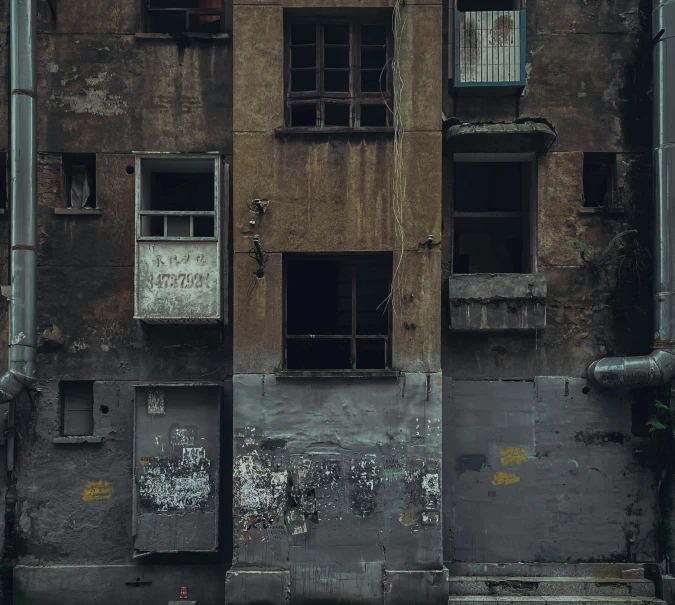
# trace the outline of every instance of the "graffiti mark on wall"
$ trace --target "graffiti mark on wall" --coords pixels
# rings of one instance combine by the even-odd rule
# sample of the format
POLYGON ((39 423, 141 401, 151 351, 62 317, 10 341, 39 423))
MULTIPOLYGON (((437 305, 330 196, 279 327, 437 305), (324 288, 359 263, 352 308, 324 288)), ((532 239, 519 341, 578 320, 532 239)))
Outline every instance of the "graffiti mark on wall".
POLYGON ((86 502, 105 501, 110 500, 114 492, 113 488, 108 481, 104 480, 92 481, 88 481, 82 493, 82 500, 86 502))
POLYGON ((528 461, 531 458, 524 452, 526 452, 525 448, 519 447, 508 447, 500 449, 500 463, 505 466, 521 464, 528 461))
POLYGON ((140 497, 142 505, 158 511, 167 511, 191 508, 205 509, 211 492, 212 484, 209 474, 211 463, 206 457, 205 449, 198 447, 187 447, 183 449, 181 458, 157 457, 152 458, 149 463, 142 468, 142 472, 138 480, 140 497))
POLYGON ((520 477, 517 475, 505 472, 495 472, 492 482, 493 485, 508 485, 520 482, 520 477))

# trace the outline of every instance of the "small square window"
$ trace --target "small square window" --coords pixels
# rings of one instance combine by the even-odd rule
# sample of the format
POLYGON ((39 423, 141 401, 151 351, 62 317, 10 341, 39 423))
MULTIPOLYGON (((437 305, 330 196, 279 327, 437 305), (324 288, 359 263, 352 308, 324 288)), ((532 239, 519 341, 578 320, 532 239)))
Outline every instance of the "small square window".
POLYGON ((457 0, 457 11, 462 12, 491 11, 504 11, 521 10, 521 0, 457 0))
POLYGON ((603 207, 615 190, 616 166, 616 154, 591 153, 584 153, 583 178, 583 207, 603 207))
POLYGON ((70 381, 61 383, 62 435, 66 437, 71 436, 92 436, 94 427, 93 418, 93 382, 89 381, 70 381))
POLYGON ((392 259, 390 254, 376 255, 314 256, 310 257, 291 255, 286 262, 286 370, 375 370, 389 368, 390 319, 387 299, 390 289, 392 259))
POLYGON ((66 207, 75 209, 90 208, 96 208, 96 154, 62 154, 63 177, 66 207))
POLYGON ((147 31, 157 33, 181 33, 185 32, 206 33, 219 33, 224 31, 224 17, 223 0, 147 0, 146 15, 147 31))

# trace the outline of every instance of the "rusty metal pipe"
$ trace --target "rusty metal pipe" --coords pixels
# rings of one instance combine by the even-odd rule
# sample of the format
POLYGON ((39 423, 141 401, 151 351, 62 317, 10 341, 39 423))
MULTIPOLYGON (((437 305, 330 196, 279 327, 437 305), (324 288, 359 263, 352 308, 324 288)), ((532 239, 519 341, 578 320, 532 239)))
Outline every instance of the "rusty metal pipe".
POLYGON ((630 387, 657 386, 665 383, 675 377, 675 151, 675 0, 653 0, 652 21, 653 47, 654 95, 653 151, 655 207, 654 294, 654 350, 647 356, 605 358, 594 362, 588 367, 587 379, 598 386, 630 387))
POLYGON ((10 151, 11 175, 10 298, 9 369, 0 378, 0 402, 11 402, 27 387, 36 381, 37 328, 36 321, 37 231, 37 121, 36 50, 36 0, 10 0, 10 63, 11 107, 10 126, 11 132, 10 151))

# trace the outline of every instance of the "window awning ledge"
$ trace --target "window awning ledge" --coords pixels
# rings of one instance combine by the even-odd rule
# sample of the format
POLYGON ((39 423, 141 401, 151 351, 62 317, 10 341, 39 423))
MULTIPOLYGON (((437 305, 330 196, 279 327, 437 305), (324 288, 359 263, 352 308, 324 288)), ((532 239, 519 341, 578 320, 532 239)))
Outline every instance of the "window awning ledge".
POLYGON ((528 120, 524 119, 508 123, 476 123, 462 122, 453 118, 444 123, 446 128, 445 141, 450 151, 471 152, 546 152, 556 140, 557 135, 553 127, 544 120, 528 120))

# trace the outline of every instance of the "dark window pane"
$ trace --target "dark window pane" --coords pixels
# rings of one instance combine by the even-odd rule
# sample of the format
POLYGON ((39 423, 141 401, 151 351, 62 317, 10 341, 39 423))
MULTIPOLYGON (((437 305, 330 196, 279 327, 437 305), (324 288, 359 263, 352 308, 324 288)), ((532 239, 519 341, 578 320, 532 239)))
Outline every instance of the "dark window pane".
POLYGON ((287 333, 299 335, 332 335, 351 334, 351 266, 332 260, 311 260, 290 260, 287 267, 287 333))
POLYGON ((317 89, 316 82, 316 71, 312 70, 305 71, 292 71, 291 76, 291 92, 315 91, 317 89))
POLYGON ((193 237, 214 237, 214 218, 209 216, 194 216, 193 219, 193 237))
POLYGON ((144 228, 144 234, 153 237, 164 237, 164 216, 150 216, 148 217, 143 217, 145 221, 149 219, 149 233, 146 233, 144 228))
POLYGON ((356 345, 356 369, 383 369, 386 367, 385 350, 385 340, 357 340, 356 345))
POLYGON ((349 44, 349 24, 326 24, 324 27, 324 44, 349 44))
POLYGON ((391 273, 391 263, 388 258, 386 262, 374 262, 357 265, 356 282, 356 333, 360 335, 386 335, 389 331, 389 319, 387 301, 389 293, 389 277, 391 273))
POLYGON ((63 425, 62 430, 64 436, 81 436, 93 434, 93 383, 89 382, 69 382, 62 385, 63 408, 63 425))
POLYGON ((325 111, 324 126, 350 126, 351 124, 350 118, 351 106, 346 104, 325 103, 325 111))
POLYGON ((209 211, 214 209, 214 173, 180 173, 154 172, 150 174, 151 196, 149 210, 182 211, 194 210, 199 211, 209 211))
POLYGON ((453 272, 458 273, 521 273, 523 269, 522 256, 523 242, 521 218, 463 218, 455 217, 454 222, 454 239, 453 272))
POLYGON ((167 217, 167 236, 172 237, 190 237, 190 216, 174 216, 172 215, 167 217))
POLYGON ((348 69, 350 67, 349 62, 349 48, 345 47, 329 47, 324 49, 324 67, 329 68, 344 68, 348 69))
POLYGON ((290 340, 286 340, 287 369, 310 370, 351 369, 351 341, 347 339, 341 340, 290 340))
POLYGON ((324 90, 330 92, 349 92, 350 88, 349 84, 350 80, 350 71, 338 71, 326 70, 324 73, 324 90))
POLYGON ((584 154, 584 161, 583 183, 584 195, 584 206, 589 207, 595 207, 604 205, 607 194, 612 192, 613 186, 613 180, 614 176, 613 163, 609 157, 598 157, 593 154, 584 154))
POLYGON ((386 63, 386 50, 383 48, 363 48, 361 51, 361 67, 364 69, 382 69, 386 63))
POLYGON ((149 8, 170 8, 174 9, 199 8, 199 0, 150 0, 149 8))
POLYGON ((189 31, 203 33, 219 33, 221 30, 221 19, 219 15, 190 15, 190 26, 189 31))
POLYGON ((382 70, 362 71, 361 74, 361 92, 385 92, 387 89, 387 69, 382 70))
POLYGON ((483 163, 465 162, 456 162, 455 167, 455 190, 454 211, 477 212, 498 211, 507 212, 520 211, 522 207, 522 165, 517 162, 487 162, 483 163))
POLYGON ((291 26, 291 45, 306 44, 316 44, 316 25, 312 23, 303 24, 297 23, 291 26))
POLYGON ((307 47, 296 47, 291 49, 291 67, 295 69, 300 68, 316 67, 316 46, 309 46, 307 47))
POLYGON ((367 105, 361 105, 360 124, 361 127, 370 127, 387 126, 387 114, 388 110, 385 105, 367 105))
POLYGON ((152 13, 150 16, 149 31, 157 33, 178 33, 186 31, 185 13, 176 14, 170 13, 152 13))
POLYGON ((381 25, 363 25, 361 29, 361 45, 380 45, 384 46, 386 43, 386 28, 381 25))
POLYGON ((502 11, 519 10, 519 4, 518 0, 458 0, 457 10, 461 12, 480 11, 502 11))
POLYGON ((316 126, 316 103, 310 104, 295 104, 291 105, 291 126, 316 126))

